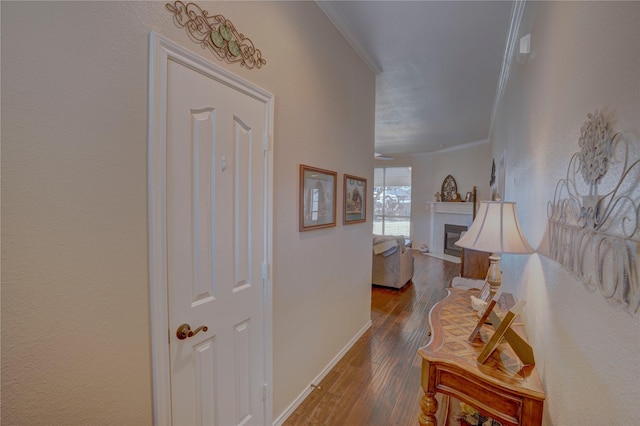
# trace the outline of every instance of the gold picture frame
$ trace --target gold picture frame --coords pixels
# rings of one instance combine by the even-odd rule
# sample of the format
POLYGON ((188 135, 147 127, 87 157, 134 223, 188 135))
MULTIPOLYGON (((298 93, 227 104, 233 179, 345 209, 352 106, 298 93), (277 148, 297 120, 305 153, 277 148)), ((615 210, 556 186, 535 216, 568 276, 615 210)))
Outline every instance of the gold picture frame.
POLYGON ((524 365, 535 365, 535 360, 532 347, 517 333, 511 328, 516 318, 521 312, 526 301, 522 300, 518 301, 505 315, 502 319, 493 311, 500 296, 499 291, 488 304, 486 309, 469 338, 471 343, 487 320, 490 319, 491 324, 495 331, 485 345, 477 359, 478 363, 483 364, 491 355, 502 341, 505 339, 514 351, 516 355, 524 365))
POLYGON ((366 211, 367 205, 366 201, 367 195, 367 179, 347 174, 344 174, 343 183, 343 224, 352 224, 366 222, 366 211))
POLYGON ((337 182, 337 172, 332 171, 301 164, 299 170, 299 232, 336 226, 336 204, 337 182))
POLYGON ((483 324, 485 324, 489 316, 493 310, 497 303, 502 293, 499 290, 491 299, 490 284, 485 278, 484 284, 480 292, 478 298, 484 302, 487 302, 485 309, 468 339, 471 343, 479 332, 483 324))

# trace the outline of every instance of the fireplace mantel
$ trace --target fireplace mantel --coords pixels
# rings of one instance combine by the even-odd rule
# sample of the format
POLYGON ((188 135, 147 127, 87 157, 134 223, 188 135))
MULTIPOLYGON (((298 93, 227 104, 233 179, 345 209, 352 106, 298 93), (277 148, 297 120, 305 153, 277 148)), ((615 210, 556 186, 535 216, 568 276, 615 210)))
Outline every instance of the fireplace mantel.
POLYGON ((473 220, 473 207, 474 203, 468 202, 427 202, 427 210, 430 214, 430 242, 429 247, 432 254, 439 256, 444 255, 444 228, 445 224, 458 225, 469 227, 473 220))
POLYGON ((460 214, 473 215, 473 203, 469 202, 427 202, 426 208, 428 212, 437 213, 460 214))

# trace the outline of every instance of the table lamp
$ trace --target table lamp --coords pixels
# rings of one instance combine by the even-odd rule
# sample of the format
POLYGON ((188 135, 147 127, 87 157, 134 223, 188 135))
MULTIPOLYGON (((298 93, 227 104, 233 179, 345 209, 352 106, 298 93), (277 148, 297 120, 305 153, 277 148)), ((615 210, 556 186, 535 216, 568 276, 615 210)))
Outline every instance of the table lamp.
POLYGON ((491 253, 490 264, 487 274, 486 280, 490 285, 490 290, 493 295, 501 286, 500 254, 504 253, 513 254, 529 254, 534 252, 525 237, 519 225, 516 213, 516 206, 515 202, 491 201, 481 201, 476 217, 470 228, 455 244, 461 247, 491 253))

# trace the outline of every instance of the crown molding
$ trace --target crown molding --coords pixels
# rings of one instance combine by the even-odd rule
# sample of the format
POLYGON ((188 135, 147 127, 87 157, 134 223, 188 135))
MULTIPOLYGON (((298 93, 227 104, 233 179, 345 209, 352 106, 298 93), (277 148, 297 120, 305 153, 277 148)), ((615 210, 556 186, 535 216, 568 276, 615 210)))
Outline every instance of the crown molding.
POLYGON ((515 47, 519 40, 519 33, 526 3, 526 0, 514 0, 512 8, 509 27, 501 69, 492 107, 489 132, 489 139, 493 134, 493 127, 496 114, 502 99, 509 76, 512 62, 514 57, 515 47))
POLYGON ((480 140, 468 143, 458 145, 450 147, 435 151, 430 152, 430 154, 438 154, 465 149, 489 143, 489 139, 482 139, 484 140, 480 140))
POLYGON ((350 24, 338 10, 332 1, 315 0, 315 2, 319 8, 323 11, 333 24, 335 28, 339 31, 356 52, 375 75, 379 74, 383 71, 381 66, 375 61, 371 57, 367 51, 362 45, 350 28, 350 24))

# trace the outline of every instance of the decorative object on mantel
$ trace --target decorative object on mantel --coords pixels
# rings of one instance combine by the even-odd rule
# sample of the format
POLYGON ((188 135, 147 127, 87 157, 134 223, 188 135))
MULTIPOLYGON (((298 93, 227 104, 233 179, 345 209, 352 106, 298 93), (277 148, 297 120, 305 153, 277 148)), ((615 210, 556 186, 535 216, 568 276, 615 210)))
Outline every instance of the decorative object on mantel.
POLYGON ((474 200, 474 196, 472 191, 470 191, 466 193, 465 200, 463 201, 468 202, 473 202, 474 200))
POLYGON ((440 192, 436 192, 434 195, 436 203, 437 202, 441 202, 442 200, 442 198, 440 192))
POLYGON ((605 298, 622 303, 630 312, 637 313, 640 307, 639 256, 640 246, 640 144, 636 136, 625 133, 613 133, 606 119, 596 110, 594 114, 589 113, 581 129, 578 142, 580 150, 574 153, 569 163, 566 176, 557 183, 553 202, 548 202, 549 240, 550 256, 569 270, 589 288, 598 288, 605 298))
POLYGON ((221 59, 231 64, 238 62, 247 69, 259 68, 267 62, 262 57, 261 51, 255 48, 253 42, 237 31, 231 21, 222 15, 211 15, 194 3, 185 4, 180 1, 176 1, 172 4, 167 2, 166 7, 168 11, 174 14, 174 23, 180 28, 185 27, 190 38, 195 42, 200 44, 202 48, 208 48, 221 59))
POLYGON ((460 195, 457 191, 457 184, 454 178, 449 174, 444 180, 442 184, 441 191, 441 198, 443 202, 456 201, 460 201, 460 195))
POLYGON ((501 284, 500 253, 519 254, 529 254, 534 252, 525 237, 520 227, 516 212, 516 205, 512 202, 490 201, 481 201, 478 211, 478 216, 474 221, 469 229, 455 244, 461 247, 480 251, 494 253, 490 258, 490 264, 486 280, 491 284, 491 294, 496 294, 501 284))

